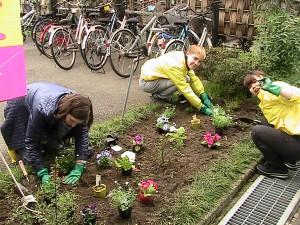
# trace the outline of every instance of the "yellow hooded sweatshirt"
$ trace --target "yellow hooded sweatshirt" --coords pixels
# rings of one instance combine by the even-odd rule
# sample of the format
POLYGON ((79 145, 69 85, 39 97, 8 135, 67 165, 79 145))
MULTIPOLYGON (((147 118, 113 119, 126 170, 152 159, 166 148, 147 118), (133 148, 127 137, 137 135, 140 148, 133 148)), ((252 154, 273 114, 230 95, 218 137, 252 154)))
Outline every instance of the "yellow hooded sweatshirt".
MULTIPOLYGON (((281 130, 285 132, 290 135, 300 135, 300 94, 294 94, 289 100, 280 95, 278 97, 266 91, 261 90, 257 96, 260 100, 259 106, 268 122, 273 125, 276 129, 281 130)), ((284 82, 272 82, 281 87, 296 88, 291 86, 284 82)))
POLYGON ((171 80, 178 90, 193 106, 199 110, 202 105, 201 101, 199 97, 204 91, 203 85, 199 78, 196 76, 193 70, 188 70, 187 66, 184 52, 178 51, 173 51, 156 58, 146 61, 144 65, 142 66, 140 79, 148 81, 165 78, 171 80), (186 76, 190 76, 190 84, 186 80, 186 76))

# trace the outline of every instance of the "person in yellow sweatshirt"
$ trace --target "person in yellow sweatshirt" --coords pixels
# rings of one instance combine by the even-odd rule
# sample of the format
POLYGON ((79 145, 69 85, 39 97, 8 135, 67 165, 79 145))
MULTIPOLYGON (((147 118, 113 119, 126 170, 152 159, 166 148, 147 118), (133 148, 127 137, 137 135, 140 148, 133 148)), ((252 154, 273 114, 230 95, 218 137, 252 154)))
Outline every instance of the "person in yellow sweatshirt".
POLYGON ((298 166, 297 162, 300 158, 300 89, 296 87, 280 81, 272 82, 262 71, 256 70, 247 74, 244 78, 244 85, 253 95, 258 97, 259 101, 259 106, 266 120, 265 124, 255 126, 252 130, 251 136, 256 146, 260 150, 264 157, 263 163, 257 165, 257 171, 261 174, 271 177, 281 178, 284 179, 288 177, 288 169, 296 170, 298 166))
POLYGON ((151 93, 154 98, 163 100, 170 99, 173 93, 177 91, 181 94, 197 109, 202 113, 206 115, 212 115, 212 104, 208 95, 205 91, 202 83, 199 78, 195 75, 194 70, 199 67, 201 62, 205 59, 206 55, 204 47, 193 45, 187 49, 186 53, 182 51, 175 51, 167 53, 157 58, 151 59, 145 62, 141 69, 141 73, 139 82, 139 86, 147 93, 151 93))

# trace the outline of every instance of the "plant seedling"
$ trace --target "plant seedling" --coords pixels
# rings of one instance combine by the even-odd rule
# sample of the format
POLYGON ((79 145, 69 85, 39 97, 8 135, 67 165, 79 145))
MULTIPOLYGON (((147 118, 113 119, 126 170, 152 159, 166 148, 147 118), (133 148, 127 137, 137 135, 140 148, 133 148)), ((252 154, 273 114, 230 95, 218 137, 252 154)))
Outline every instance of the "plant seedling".
POLYGON ((166 136, 169 137, 169 141, 174 144, 174 145, 178 150, 182 148, 184 146, 184 142, 186 139, 187 138, 185 129, 183 128, 185 127, 180 127, 180 129, 179 127, 175 133, 167 133, 166 136))

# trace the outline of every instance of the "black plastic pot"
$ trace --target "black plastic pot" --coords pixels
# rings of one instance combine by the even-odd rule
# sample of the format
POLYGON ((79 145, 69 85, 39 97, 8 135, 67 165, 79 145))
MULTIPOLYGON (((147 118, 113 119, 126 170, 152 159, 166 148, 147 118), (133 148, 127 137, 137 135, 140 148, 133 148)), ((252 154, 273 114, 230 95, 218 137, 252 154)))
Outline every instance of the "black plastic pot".
POLYGON ((86 225, 95 225, 96 223, 96 216, 92 218, 87 218, 89 219, 85 218, 84 219, 83 224, 86 225))
POLYGON ((131 217, 132 207, 129 208, 124 211, 122 211, 119 207, 118 209, 120 217, 124 219, 127 219, 131 217))
POLYGON ((132 169, 126 170, 122 169, 122 175, 127 176, 133 175, 132 174, 132 169))
POLYGON ((223 135, 224 129, 222 128, 215 128, 215 133, 216 133, 221 136, 223 135))

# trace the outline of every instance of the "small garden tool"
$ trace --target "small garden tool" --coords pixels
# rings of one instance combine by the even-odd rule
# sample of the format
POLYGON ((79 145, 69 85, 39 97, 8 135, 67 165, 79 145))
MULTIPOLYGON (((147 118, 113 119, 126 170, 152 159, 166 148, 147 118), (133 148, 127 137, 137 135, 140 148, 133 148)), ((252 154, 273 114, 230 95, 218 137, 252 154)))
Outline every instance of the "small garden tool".
POLYGON ((33 210, 31 210, 35 208, 37 202, 34 196, 33 195, 29 195, 25 196, 25 195, 16 179, 15 178, 5 159, 1 151, 0 150, 0 155, 1 159, 5 165, 10 174, 18 189, 22 197, 21 200, 23 204, 24 207, 28 210, 35 212, 38 212, 33 210))
POLYGON ((29 182, 28 174, 26 169, 22 160, 19 160, 19 165, 22 171, 24 176, 25 176, 27 181, 29 182))

